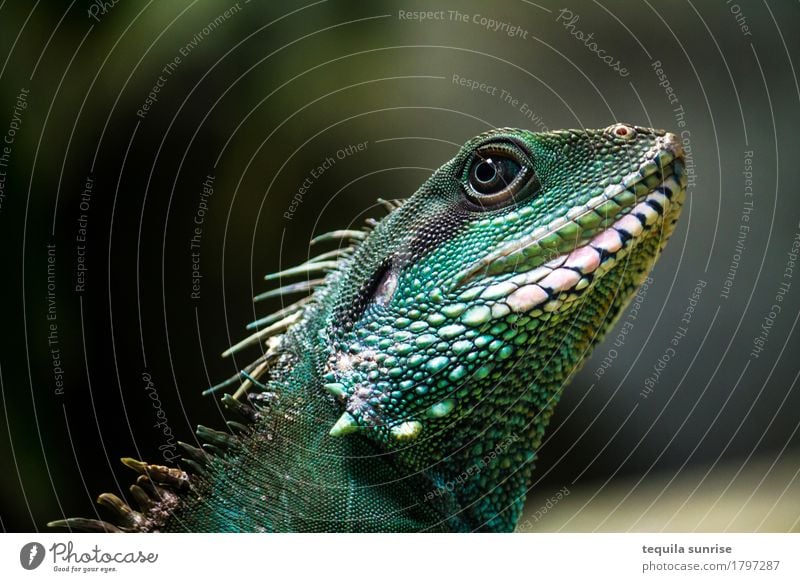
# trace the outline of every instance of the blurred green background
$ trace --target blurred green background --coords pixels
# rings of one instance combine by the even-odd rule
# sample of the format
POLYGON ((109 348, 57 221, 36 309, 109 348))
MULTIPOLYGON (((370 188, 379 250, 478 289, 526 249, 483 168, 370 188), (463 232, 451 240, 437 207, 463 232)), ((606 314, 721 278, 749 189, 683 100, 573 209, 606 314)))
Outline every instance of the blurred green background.
POLYGON ((0 354, 0 526, 7 531, 35 531, 61 515, 95 515, 94 497, 102 490, 125 494, 132 477, 117 460, 126 455, 157 461, 170 455, 173 439, 192 441, 195 424, 222 425, 218 402, 199 393, 243 364, 217 355, 243 334, 246 323, 280 305, 278 301, 254 306, 250 297, 266 289, 263 274, 305 259, 311 236, 383 214, 374 199, 407 196, 466 139, 491 127, 512 126, 537 130, 607 126, 619 120, 683 132, 696 175, 679 228, 656 269, 631 333, 613 355, 613 333, 564 393, 541 454, 521 531, 665 530, 800 531, 798 348, 799 274, 789 254, 800 227, 796 180, 800 93, 794 65, 798 60, 798 5, 787 2, 612 1, 532 2, 311 2, 207 1, 29 2, 7 0, 0 3, 0 228, 2 235, 2 334, 0 354), (651 392, 642 391, 672 338, 697 282, 706 283, 685 337, 651 392), (329 156, 336 161, 317 178, 311 173, 329 156), (336 156, 341 149, 364 142, 364 150, 336 156), (428 20, 408 16, 419 10, 435 12, 428 20), (310 175, 311 184, 299 199, 294 196, 310 175), (757 338, 764 337, 762 352, 752 355, 757 338))

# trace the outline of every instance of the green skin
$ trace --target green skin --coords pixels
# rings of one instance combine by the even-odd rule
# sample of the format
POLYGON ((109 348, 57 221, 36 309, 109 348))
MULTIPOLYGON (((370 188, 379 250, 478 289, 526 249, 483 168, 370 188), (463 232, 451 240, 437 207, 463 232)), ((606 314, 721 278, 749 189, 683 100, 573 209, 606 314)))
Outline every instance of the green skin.
POLYGON ((124 531, 509 531, 516 527, 531 480, 535 456, 563 387, 610 327, 649 272, 675 226, 685 194, 682 151, 674 134, 621 124, 599 130, 573 130, 539 133, 510 129, 493 130, 471 139, 405 202, 377 224, 351 254, 341 259, 283 333, 268 340, 270 368, 244 405, 225 400, 251 419, 237 436, 200 429, 209 456, 187 446, 186 472, 125 461, 142 474, 134 496, 143 508, 135 512, 112 494, 99 499, 116 514, 118 524, 73 518, 53 525, 124 531), (589 248, 604 233, 621 242, 613 252, 589 248), (541 280, 543 265, 566 258, 570 273, 552 263, 554 277, 541 280))

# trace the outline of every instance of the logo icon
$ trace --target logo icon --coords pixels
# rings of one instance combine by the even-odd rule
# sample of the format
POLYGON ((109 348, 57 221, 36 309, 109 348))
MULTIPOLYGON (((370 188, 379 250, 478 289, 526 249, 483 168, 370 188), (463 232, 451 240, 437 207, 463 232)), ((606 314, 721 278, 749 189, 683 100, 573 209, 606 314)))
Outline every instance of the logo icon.
POLYGON ((41 565, 45 557, 45 549, 43 545, 37 542, 29 542, 23 546, 20 552, 20 562, 23 568, 27 570, 32 570, 41 565))

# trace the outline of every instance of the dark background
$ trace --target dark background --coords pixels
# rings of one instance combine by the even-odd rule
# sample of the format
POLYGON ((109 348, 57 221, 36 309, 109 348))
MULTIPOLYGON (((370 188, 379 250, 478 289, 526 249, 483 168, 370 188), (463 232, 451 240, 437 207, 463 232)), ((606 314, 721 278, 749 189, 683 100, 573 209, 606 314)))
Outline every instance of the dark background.
POLYGON ((614 346, 606 341, 566 390, 543 449, 522 531, 579 530, 800 531, 800 394, 797 386, 800 271, 783 276, 800 219, 797 180, 800 90, 793 64, 798 60, 798 4, 786 2, 523 2, 245 2, 212 30, 202 30, 236 3, 230 1, 119 2, 104 13, 89 2, 31 2, 10 0, 0 5, 0 140, 9 134, 19 91, 30 90, 11 148, 0 215, 2 270, 0 370, 0 520, 5 531, 33 531, 64 515, 95 515, 94 497, 103 490, 125 494, 133 475, 117 461, 123 455, 159 461, 169 442, 163 428, 191 443, 196 424, 223 425, 218 401, 199 392, 247 363, 218 357, 252 319, 279 306, 279 300, 254 306, 250 297, 268 288, 261 275, 307 258, 311 236, 383 215, 374 199, 407 196, 466 139, 491 127, 604 127, 618 120, 684 132, 697 175, 677 231, 655 271, 633 328, 603 376, 595 373, 614 346), (641 391, 674 334, 698 280, 706 283, 687 331, 648 398, 641 391), (192 299, 192 258, 189 246, 204 179, 215 176, 199 247, 200 299, 192 299), (64 387, 57 393, 48 336, 48 248, 55 244, 53 296, 64 387), (295 193, 314 167, 343 147, 366 141, 366 150, 336 161, 309 189, 289 220, 285 216, 295 193), (750 353, 782 282, 790 283, 759 358, 750 353), (580 29, 630 72, 623 78, 573 34, 580 29), (86 214, 85 286, 77 292, 79 215, 86 214), (519 104, 453 83, 454 74, 513 94, 519 104), (419 22, 400 19, 399 10, 445 10, 445 20, 419 22), (523 31, 512 37, 472 22, 476 14, 511 24, 523 31), (136 115, 161 74, 166 79, 144 119, 136 115), (671 105, 652 64, 659 60, 678 101, 671 105), (745 198, 745 157, 752 151, 752 197, 745 198), (79 208, 87 177, 94 181, 87 211, 79 208), (735 259, 735 276, 727 299, 721 290, 735 259), (562 7, 580 17, 565 29, 562 7), (170 75, 161 70, 178 55, 182 61, 170 75), (742 220, 745 200, 753 201, 749 223, 742 220), (450 19, 450 9, 467 15, 468 23, 450 19), (751 227, 737 252, 741 223, 751 227), (523 101, 537 115, 533 120, 519 111, 523 101))

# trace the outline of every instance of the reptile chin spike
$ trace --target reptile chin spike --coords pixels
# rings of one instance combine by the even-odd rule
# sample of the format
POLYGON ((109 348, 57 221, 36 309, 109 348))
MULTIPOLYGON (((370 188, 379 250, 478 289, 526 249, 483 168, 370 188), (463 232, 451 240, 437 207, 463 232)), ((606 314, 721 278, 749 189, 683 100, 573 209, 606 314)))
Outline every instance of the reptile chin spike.
POLYGON ((376 201, 380 204, 390 213, 392 212, 401 206, 405 200, 402 199, 388 200, 381 198, 377 198, 376 201))
POLYGON ((286 307, 260 319, 252 322, 246 326, 246 329, 251 330, 257 329, 263 326, 267 326, 279 320, 300 310, 311 300, 310 296, 297 301, 286 307))
POLYGON ((358 431, 360 428, 356 420, 349 412, 345 412, 341 416, 330 430, 328 435, 335 436, 343 436, 358 431))
POLYGON ((389 430, 393 438, 398 441, 408 441, 416 439, 422 431, 423 427, 419 421, 406 421, 394 426, 389 430))
POLYGON ((121 459, 122 463, 126 466, 132 469, 141 475, 146 476, 156 483, 174 488, 177 490, 183 490, 188 488, 188 475, 183 471, 176 468, 159 465, 150 464, 128 457, 121 459))
POLYGON ((221 403, 225 407, 226 411, 233 414, 245 422, 252 424, 257 420, 259 416, 257 412, 250 403, 249 401, 243 401, 235 399, 229 394, 225 394, 221 399, 221 403))
POLYGON ((282 333, 299 319, 303 312, 296 312, 286 316, 280 320, 273 323, 267 327, 256 332, 226 350, 222 353, 222 357, 227 357, 249 346, 263 341, 282 333))
POLYGON ((64 528, 76 531, 110 533, 122 533, 121 529, 115 525, 101 520, 82 518, 69 518, 67 519, 57 520, 48 522, 47 526, 53 528, 64 528))
POLYGON ((319 278, 283 286, 266 292, 265 292, 254 297, 254 301, 256 302, 268 299, 273 297, 277 297, 285 295, 310 291, 321 285, 325 280, 325 278, 319 278))
POLYGON ((363 231, 349 229, 351 230, 339 230, 333 231, 319 235, 311 240, 310 244, 314 245, 323 242, 334 240, 351 239, 356 241, 360 241, 366 238, 367 233, 363 231))
POLYGON ((246 381, 255 386, 263 391, 267 391, 268 387, 262 383, 254 376, 243 370, 241 371, 241 375, 246 381))
POLYGON ((125 466, 132 469, 137 472, 141 474, 145 474, 148 469, 148 464, 142 461, 129 457, 124 457, 119 460, 125 465, 125 466))
MULTIPOLYGON (((253 362, 232 376, 221 382, 204 390, 201 394, 208 395, 217 392, 236 383, 242 384, 242 371, 259 375, 255 372, 260 369, 266 362, 268 366, 277 356, 278 352, 277 349, 280 342, 280 336, 273 336, 267 339, 267 351, 253 362)), ((275 318, 280 320, 283 316, 275 318)))
POLYGON ((142 489, 153 499, 158 502, 169 504, 174 504, 178 498, 170 489, 158 485, 147 475, 139 475, 136 481, 136 485, 142 489))
POLYGON ((232 421, 226 421, 226 425, 233 431, 240 434, 246 434, 250 431, 248 427, 238 422, 230 420, 232 421))
POLYGON ((134 484, 129 487, 129 491, 139 507, 140 510, 145 513, 151 510, 155 504, 151 498, 143 488, 138 485, 134 484))
MULTIPOLYGON (((264 355, 265 359, 257 367, 252 370, 252 375, 243 370, 240 373, 244 380, 232 396, 233 400, 238 400, 248 393, 251 387, 255 386, 263 392, 269 392, 269 387, 258 380, 269 368, 270 364, 277 355, 277 351, 274 346, 270 346, 268 352, 264 355)), ((277 340, 273 337, 268 340, 268 346, 270 341, 277 340)))
POLYGON ((209 460, 208 454, 201 449, 193 446, 181 441, 178 441, 178 446, 184 451, 184 457, 187 457, 200 464, 205 465, 209 460))
POLYGON ((206 476, 207 472, 201 465, 194 461, 190 459, 186 458, 182 458, 178 460, 178 465, 187 472, 196 475, 206 476))
POLYGON ((117 496, 111 493, 103 493, 97 499, 97 503, 113 512, 123 527, 134 528, 141 527, 145 520, 144 516, 140 513, 135 511, 117 496))
POLYGON ((334 269, 339 265, 338 261, 310 261, 300 265, 280 271, 268 274, 264 276, 264 281, 270 281, 286 277, 289 277, 299 275, 307 275, 314 272, 322 271, 326 272, 334 269))
POLYGON ((216 430, 202 425, 198 425, 196 431, 197 437, 210 444, 225 448, 235 446, 237 439, 228 433, 216 430))

